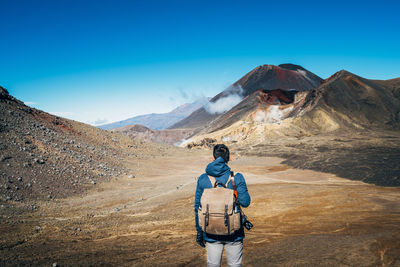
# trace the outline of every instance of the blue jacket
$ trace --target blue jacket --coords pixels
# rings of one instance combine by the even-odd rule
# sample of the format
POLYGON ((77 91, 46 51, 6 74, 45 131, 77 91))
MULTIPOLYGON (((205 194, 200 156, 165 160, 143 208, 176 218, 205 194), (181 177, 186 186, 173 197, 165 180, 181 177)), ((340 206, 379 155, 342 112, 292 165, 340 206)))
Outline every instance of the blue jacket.
MULTIPOLYGON (((210 182, 208 175, 215 177, 216 181, 219 181, 225 184, 230 177, 230 167, 227 165, 222 157, 218 157, 218 158, 209 164, 206 168, 206 173, 202 174, 198 179, 197 184, 195 195, 195 202, 194 206, 195 214, 196 231, 203 231, 199 225, 198 216, 198 209, 200 205, 201 197, 205 188, 212 188, 211 180, 210 182)), ((238 195, 237 200, 239 204, 243 207, 248 207, 251 201, 250 197, 245 180, 242 174, 237 173, 234 177, 236 188, 238 195)), ((226 236, 220 235, 212 235, 204 233, 204 239, 206 242, 225 241, 238 241, 243 240, 244 236, 244 230, 242 226, 241 229, 235 232, 234 234, 226 236)), ((229 181, 228 188, 233 189, 232 182, 229 181)))

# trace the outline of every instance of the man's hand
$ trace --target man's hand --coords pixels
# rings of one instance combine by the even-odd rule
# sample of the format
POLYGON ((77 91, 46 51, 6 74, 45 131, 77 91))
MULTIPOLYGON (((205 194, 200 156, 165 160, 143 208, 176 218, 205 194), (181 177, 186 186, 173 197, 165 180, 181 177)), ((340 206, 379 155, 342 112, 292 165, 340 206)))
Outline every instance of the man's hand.
POLYGON ((196 242, 202 247, 204 248, 205 247, 203 233, 202 231, 198 231, 197 234, 196 238, 196 242))

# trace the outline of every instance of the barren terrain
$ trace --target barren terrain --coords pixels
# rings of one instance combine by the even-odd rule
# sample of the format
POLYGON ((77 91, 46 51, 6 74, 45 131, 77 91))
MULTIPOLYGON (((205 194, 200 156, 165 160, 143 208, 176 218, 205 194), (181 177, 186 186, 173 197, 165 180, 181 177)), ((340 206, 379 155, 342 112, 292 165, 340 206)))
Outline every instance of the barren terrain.
MULTIPOLYGON (((200 266, 205 264, 205 250, 196 245, 193 207, 196 178, 200 175, 211 158, 210 150, 189 150, 170 147, 152 157, 128 159, 124 164, 126 168, 136 171, 134 177, 123 174, 114 179, 95 186, 84 194, 58 199, 29 202, 2 202, 0 213, 2 217, 0 224, 0 266, 26 265, 91 266, 200 266)), ((242 152, 233 154, 230 165, 234 171, 244 173, 253 202, 245 211, 255 227, 247 233, 244 249, 244 266, 400 266, 400 189, 377 186, 339 178, 334 175, 310 170, 293 169, 281 163, 282 159, 260 155, 246 156, 242 152)))

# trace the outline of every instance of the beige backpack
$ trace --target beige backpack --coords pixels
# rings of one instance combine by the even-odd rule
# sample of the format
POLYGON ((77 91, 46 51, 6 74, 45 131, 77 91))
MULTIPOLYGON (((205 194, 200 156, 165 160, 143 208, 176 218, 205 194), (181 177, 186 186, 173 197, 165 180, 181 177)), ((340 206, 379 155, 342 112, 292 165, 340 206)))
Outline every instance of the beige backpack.
POLYGON ((217 235, 230 235, 241 228, 241 216, 240 207, 235 201, 234 190, 226 188, 231 179, 234 186, 234 181, 231 177, 223 187, 218 187, 215 177, 209 177, 210 180, 213 187, 204 189, 201 199, 201 204, 198 211, 199 221, 200 226, 205 233, 217 235))

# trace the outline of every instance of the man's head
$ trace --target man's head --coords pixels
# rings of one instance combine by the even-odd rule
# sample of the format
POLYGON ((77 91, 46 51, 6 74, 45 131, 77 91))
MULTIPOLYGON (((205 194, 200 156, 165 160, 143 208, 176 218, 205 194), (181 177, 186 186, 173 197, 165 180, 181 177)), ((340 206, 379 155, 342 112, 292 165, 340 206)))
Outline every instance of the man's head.
POLYGON ((230 157, 229 151, 228 147, 223 144, 218 144, 214 146, 213 153, 214 159, 217 159, 218 157, 222 157, 226 163, 229 161, 230 157))

